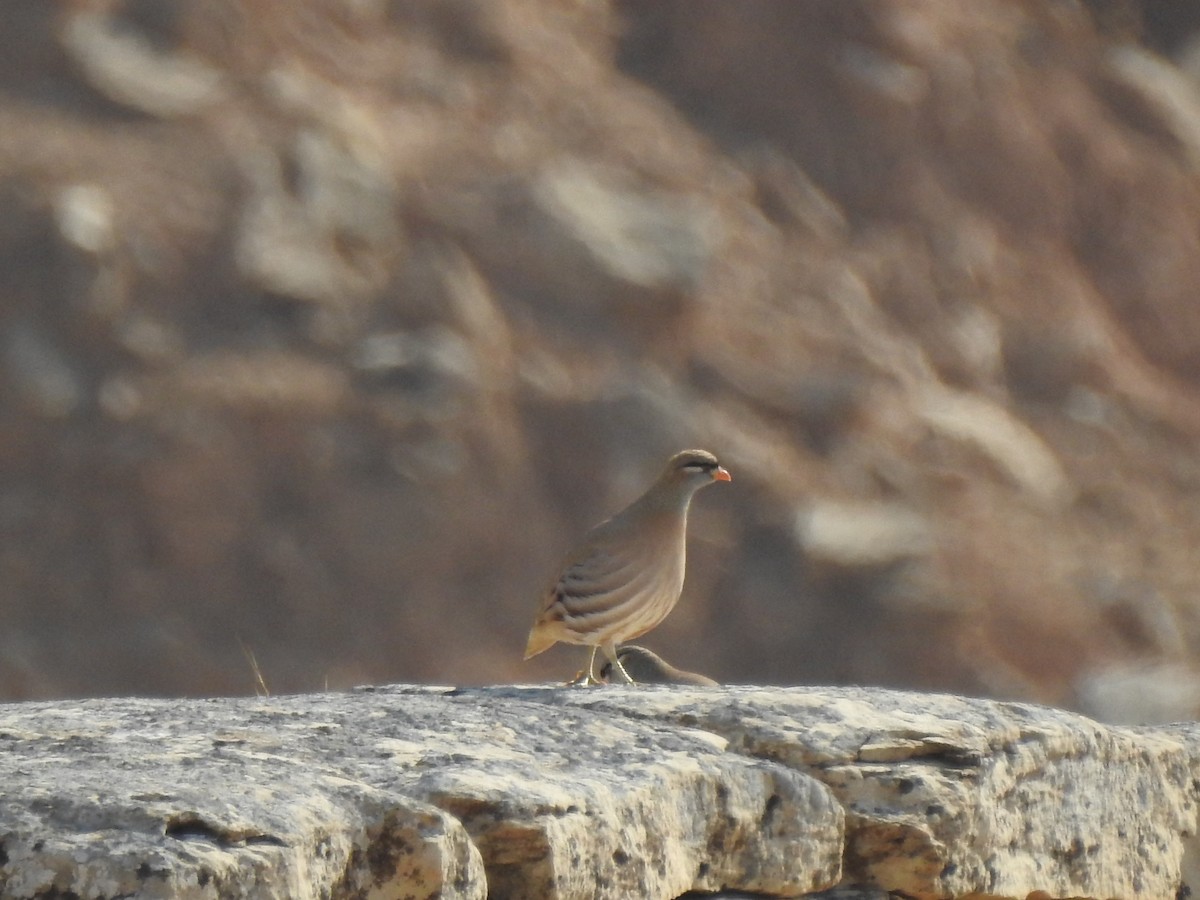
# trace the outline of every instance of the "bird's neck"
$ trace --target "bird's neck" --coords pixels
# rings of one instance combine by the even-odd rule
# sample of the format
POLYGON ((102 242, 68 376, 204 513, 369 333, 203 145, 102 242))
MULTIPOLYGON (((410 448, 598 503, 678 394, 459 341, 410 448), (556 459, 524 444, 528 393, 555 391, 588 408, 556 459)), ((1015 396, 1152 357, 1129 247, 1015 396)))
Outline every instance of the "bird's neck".
POLYGON ((634 504, 646 515, 670 515, 686 519, 691 500, 695 492, 695 488, 685 484, 675 485, 674 484, 657 485, 640 497, 634 504))

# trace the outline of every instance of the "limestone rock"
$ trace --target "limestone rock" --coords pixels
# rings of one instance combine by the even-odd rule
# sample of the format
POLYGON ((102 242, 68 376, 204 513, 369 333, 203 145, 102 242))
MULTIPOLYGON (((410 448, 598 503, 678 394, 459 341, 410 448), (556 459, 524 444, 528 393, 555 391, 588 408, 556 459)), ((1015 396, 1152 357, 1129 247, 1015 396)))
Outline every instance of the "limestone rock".
POLYGON ((0 898, 215 897, 672 898, 697 890, 725 896, 948 897, 1182 897, 1197 821, 1192 777, 1200 770, 1200 743, 1189 729, 1137 730, 1105 726, 1059 710, 954 697, 858 689, 619 687, 588 689, 525 686, 468 689, 400 686, 342 694, 194 701, 128 699, 0 706, 0 898))
POLYGON ((843 813, 828 791, 811 778, 782 765, 724 752, 724 741, 709 733, 639 722, 583 709, 556 709, 542 699, 559 691, 532 689, 490 695, 462 695, 448 688, 271 699, 200 701, 121 700, 5 707, 0 713, 0 781, 7 786, 0 804, 0 898, 33 898, 56 892, 82 897, 484 897, 665 897, 729 885, 761 893, 794 895, 838 881, 843 813))
POLYGON ((104 15, 83 10, 71 16, 61 26, 61 44, 88 83, 101 94, 114 102, 149 114, 167 117, 196 114, 224 99, 226 92, 221 73, 200 59, 188 55, 164 53, 153 47, 150 40, 104 15))
POLYGON ((1189 773, 1196 747, 1177 734, 1106 727, 1079 716, 1046 708, 945 696, 859 690, 726 688, 720 693, 695 690, 639 690, 632 698, 599 691, 558 694, 559 702, 709 730, 724 736, 740 752, 781 762, 809 772, 829 786, 847 811, 845 878, 908 896, 927 898, 972 895, 1023 898, 1039 890, 1051 897, 1173 897, 1178 889, 1185 840, 1195 829, 1196 803, 1189 773))

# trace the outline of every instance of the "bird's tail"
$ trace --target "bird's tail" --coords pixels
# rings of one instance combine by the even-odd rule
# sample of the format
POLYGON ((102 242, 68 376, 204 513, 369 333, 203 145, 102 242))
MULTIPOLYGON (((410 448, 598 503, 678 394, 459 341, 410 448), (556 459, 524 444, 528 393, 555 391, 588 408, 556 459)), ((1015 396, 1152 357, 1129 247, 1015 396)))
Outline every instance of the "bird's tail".
POLYGON ((527 660, 545 651, 558 641, 558 636, 553 633, 552 629, 548 628, 542 623, 537 623, 532 629, 529 635, 523 659, 527 660))

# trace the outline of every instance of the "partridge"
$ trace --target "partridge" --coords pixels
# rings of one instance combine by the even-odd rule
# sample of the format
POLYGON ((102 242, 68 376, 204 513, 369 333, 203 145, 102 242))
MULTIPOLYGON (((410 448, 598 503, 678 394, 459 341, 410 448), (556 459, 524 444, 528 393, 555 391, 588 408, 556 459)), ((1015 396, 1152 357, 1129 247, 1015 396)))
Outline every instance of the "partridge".
MULTIPOLYGON (((625 671, 636 683, 647 684, 665 684, 699 686, 717 686, 718 682, 704 675, 678 669, 647 648, 635 645, 626 645, 619 648, 617 652, 618 659, 625 671)), ((614 668, 610 661, 601 668, 600 677, 605 680, 611 679, 614 668)))
POLYGON ((601 648, 621 679, 632 684, 616 653, 619 644, 644 634, 661 623, 678 602, 684 583, 687 515, 694 492, 716 481, 732 481, 730 474, 710 452, 688 449, 672 456, 660 477, 646 492, 618 514, 591 529, 565 561, 559 576, 543 597, 524 653, 527 660, 559 642, 592 646, 584 681, 599 684, 594 668, 597 650, 601 648))

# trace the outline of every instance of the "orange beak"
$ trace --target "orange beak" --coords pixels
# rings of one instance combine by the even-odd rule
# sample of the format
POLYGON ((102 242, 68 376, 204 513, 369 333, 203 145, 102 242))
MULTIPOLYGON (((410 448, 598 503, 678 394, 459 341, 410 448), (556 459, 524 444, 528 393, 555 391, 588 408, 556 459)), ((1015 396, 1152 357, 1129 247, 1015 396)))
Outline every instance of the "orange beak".
POLYGON ((712 477, 714 481, 732 482, 732 477, 728 471, 723 467, 719 466, 712 472, 712 477))

